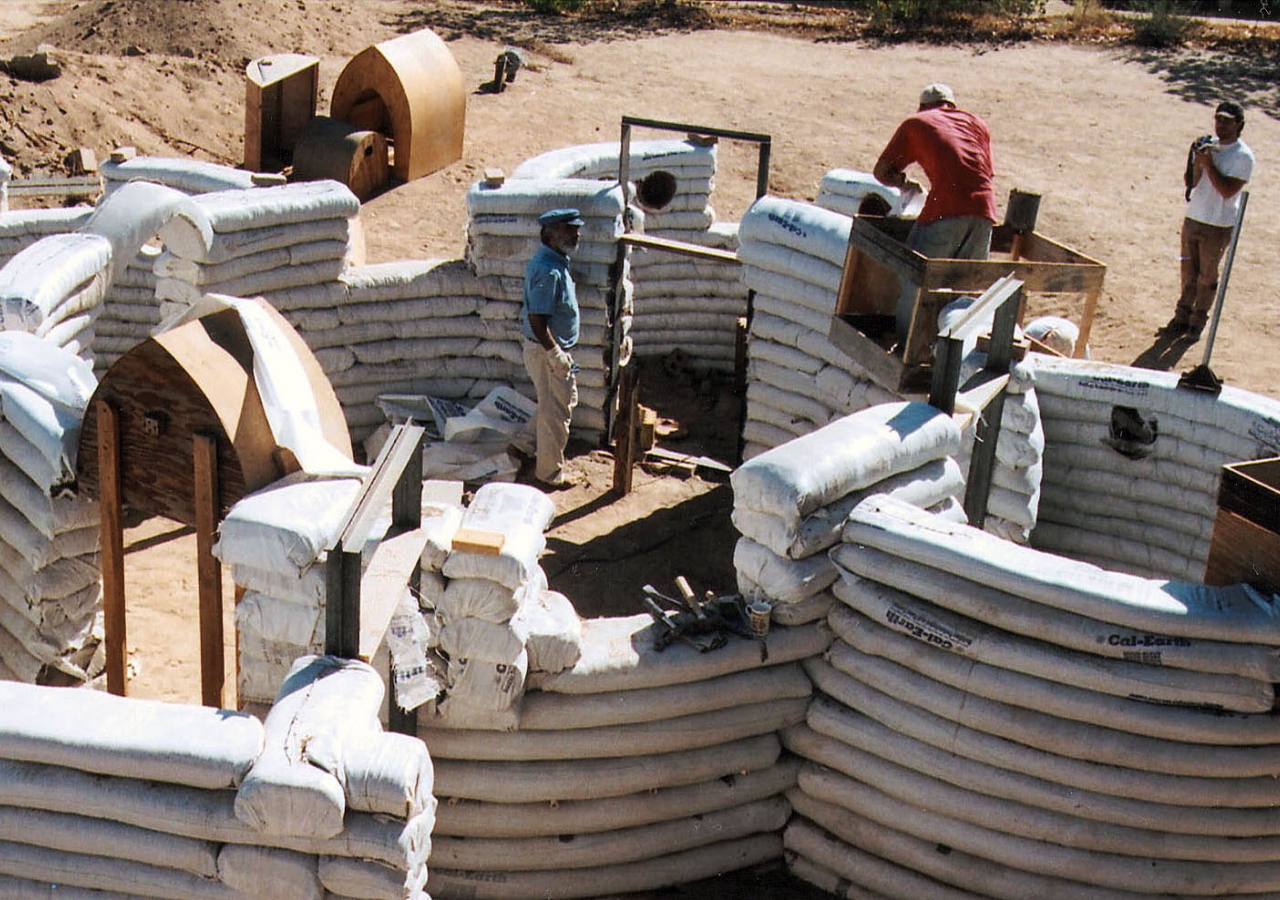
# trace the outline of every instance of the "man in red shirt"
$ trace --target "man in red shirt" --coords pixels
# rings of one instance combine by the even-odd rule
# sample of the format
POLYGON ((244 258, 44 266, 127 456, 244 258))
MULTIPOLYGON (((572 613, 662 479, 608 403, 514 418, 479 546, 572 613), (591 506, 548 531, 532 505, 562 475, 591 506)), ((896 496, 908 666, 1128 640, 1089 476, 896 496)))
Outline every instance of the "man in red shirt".
MULTIPOLYGON (((930 185, 925 203, 908 235, 907 246, 927 257, 967 259, 988 259, 996 209, 993 182, 994 168, 988 127, 978 116, 957 108, 950 86, 935 83, 927 86, 921 94, 917 113, 902 121, 876 163, 872 173, 882 184, 908 191, 921 189, 920 185, 904 173, 913 162, 923 169, 930 185)), ((912 294, 904 290, 897 313, 900 337, 904 337, 912 310, 900 308, 911 303, 912 294)))
POLYGON ((921 94, 918 112, 902 121, 877 161, 872 174, 885 185, 901 188, 919 185, 905 176, 905 169, 914 162, 922 168, 929 182, 929 193, 908 240, 908 245, 929 257, 985 259, 989 254, 991 228, 997 218, 993 181, 993 165, 989 129, 980 117, 956 107, 951 87, 931 83, 921 94))

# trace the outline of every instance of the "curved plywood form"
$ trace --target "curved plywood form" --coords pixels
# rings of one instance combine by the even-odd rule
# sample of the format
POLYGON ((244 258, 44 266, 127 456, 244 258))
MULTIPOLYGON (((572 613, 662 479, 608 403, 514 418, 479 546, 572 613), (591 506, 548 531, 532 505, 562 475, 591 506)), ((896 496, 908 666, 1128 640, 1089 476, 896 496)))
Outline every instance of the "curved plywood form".
POLYGON ((432 31, 425 29, 371 46, 353 57, 336 80, 331 103, 331 117, 348 123, 360 129, 380 132, 388 137, 394 146, 391 169, 395 177, 407 181, 435 172, 462 157, 465 110, 465 94, 461 72, 446 44, 432 31))

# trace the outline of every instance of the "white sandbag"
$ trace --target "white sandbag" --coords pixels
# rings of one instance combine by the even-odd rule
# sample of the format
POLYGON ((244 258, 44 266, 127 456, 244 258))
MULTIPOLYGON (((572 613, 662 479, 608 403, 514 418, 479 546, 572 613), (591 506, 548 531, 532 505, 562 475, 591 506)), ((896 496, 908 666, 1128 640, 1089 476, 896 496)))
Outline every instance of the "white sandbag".
POLYGON ((229 844, 224 846, 218 857, 218 879, 234 891, 249 895, 261 892, 264 885, 270 885, 271 896, 280 900, 323 900, 324 892, 316 872, 317 862, 315 857, 307 856, 280 849, 229 844))
POLYGON ((1240 644, 1171 636, 1131 629, 1029 601, 1023 597, 973 582, 952 573, 858 544, 845 544, 833 552, 832 560, 846 571, 902 590, 996 627, 1063 646, 1116 659, 1128 659, 1147 665, 1235 675, 1271 682, 1280 680, 1280 650, 1260 644, 1240 644))
POLYGON ((749 594, 744 585, 748 584, 755 588, 766 598, 781 604, 800 602, 819 593, 832 585, 838 577, 838 573, 828 558, 821 554, 798 560, 780 556, 748 538, 744 537, 736 541, 733 560, 740 591, 745 595, 749 594))
MULTIPOLYGON (((903 885, 923 884, 920 900, 969 900, 974 897, 1004 900, 1024 900, 1029 897, 1055 897, 1064 900, 1136 900, 1149 895, 1082 885, 1077 882, 1041 876, 1009 867, 947 847, 947 854, 938 853, 938 843, 920 839, 817 798, 800 789, 789 792, 788 797, 798 814, 818 827, 802 825, 824 836, 835 835, 842 853, 822 855, 823 860, 838 868, 841 859, 864 861, 853 874, 887 887, 900 870, 911 876, 903 885)), ((807 842, 802 846, 815 852, 825 845, 807 842)), ((894 888, 889 896, 899 896, 894 888)))
POLYGON ((782 664, 822 653, 830 643, 830 631, 821 623, 794 628, 774 629, 761 641, 730 637, 727 644, 713 653, 700 653, 695 647, 676 643, 660 651, 654 649, 652 636, 656 627, 648 614, 642 615, 584 620, 583 625, 582 657, 574 667, 559 673, 533 673, 529 683, 530 688, 572 694, 586 694, 688 683, 744 670, 782 664))
POLYGON ((845 541, 857 542, 940 568, 947 568, 961 576, 1052 606, 1118 624, 1174 635, 1246 643, 1280 644, 1280 621, 1276 614, 1276 600, 1245 585, 1218 587, 1129 576, 1009 543, 968 526, 937 522, 935 517, 892 498, 876 497, 863 502, 853 510, 843 532, 845 541))
POLYGON ((739 236, 743 249, 754 242, 790 247, 836 266, 842 266, 847 250, 851 221, 849 217, 807 204, 766 195, 756 200, 743 216, 739 226, 739 236))
POLYGON ((523 730, 561 730, 647 722, 708 712, 751 703, 808 697, 810 693, 809 681, 794 663, 755 669, 683 684, 586 694, 570 695, 536 691, 525 694, 520 724, 523 730))
POLYGON ((435 809, 435 800, 432 795, 433 771, 431 759, 421 740, 405 734, 369 732, 350 736, 344 744, 342 758, 342 777, 349 809, 396 816, 405 820, 435 809))
POLYGON ((312 479, 300 472, 287 476, 237 501, 221 523, 213 552, 223 563, 244 565, 263 570, 301 573, 316 561, 336 536, 336 530, 360 490, 360 480, 352 478, 312 479))
POLYGON ((794 627, 826 619, 833 605, 838 602, 829 590, 793 603, 780 603, 773 605, 770 616, 771 623, 782 626, 794 627))
MULTIPOLYGON (((1125 856, 1148 857, 1162 862, 1187 861, 1252 864, 1275 862, 1280 837, 1255 835, 1245 842, 1235 838, 1168 833, 1158 822, 1152 827, 1135 827, 1104 822, 1069 811, 1046 810, 1016 798, 997 797, 952 784, 937 775, 901 765, 892 752, 886 757, 861 750, 803 727, 789 731, 783 739, 788 748, 820 764, 932 814, 979 826, 998 821, 1002 833, 1078 850, 1117 853, 1122 849, 1125 856)), ((802 770, 801 783, 810 785, 802 770)))
POLYGON ((790 812, 790 806, 780 795, 735 807, 693 817, 604 832, 553 837, 509 839, 490 839, 440 837, 435 840, 431 865, 452 869, 461 868, 496 872, 576 869, 641 861, 719 841, 733 840, 762 832, 780 831, 790 812))
MULTIPOLYGON (((485 529, 503 532, 503 542, 499 553, 491 555, 477 552, 452 550, 440 570, 448 578, 481 578, 491 580, 512 591, 534 578, 540 556, 546 545, 545 536, 540 528, 522 523, 513 523, 500 529, 495 528, 485 529)), ((463 526, 470 527, 464 513, 463 526)), ((521 485, 501 484, 501 486, 525 487, 521 485)), ((491 483, 487 487, 501 483, 491 483)))
POLYGON ((736 504, 731 515, 733 524, 744 535, 763 545, 776 554, 802 560, 839 543, 844 522, 852 508, 872 493, 885 493, 922 508, 928 508, 949 497, 962 496, 965 488, 964 478, 956 461, 948 457, 931 461, 917 468, 896 474, 850 494, 816 510, 804 518, 797 530, 789 529, 782 517, 736 504))
POLYGON ((814 286, 832 294, 838 291, 841 275, 841 265, 814 256, 802 250, 776 244, 759 242, 748 240, 738 251, 738 256, 742 263, 755 269, 774 273, 786 279, 814 286))
POLYGON ((134 261, 145 244, 152 239, 186 197, 182 191, 156 183, 145 181, 135 181, 118 187, 105 195, 80 229, 82 233, 99 235, 109 240, 112 247, 111 261, 106 281, 113 284, 127 266, 134 261))
MULTIPOLYGON (((810 708, 807 727, 843 746, 852 747, 981 794, 1009 799, 1072 816, 1174 834, 1256 838, 1277 833, 1277 822, 1267 819, 1257 810, 1195 807, 1144 801, 1105 794, 1032 776, 975 760, 967 760, 891 729, 830 699, 818 698, 810 708)), ((793 752, 856 777, 856 769, 842 766, 832 747, 800 740, 806 726, 796 726, 783 734, 784 744, 793 752), (817 748, 826 746, 826 755, 817 748)))
POLYGON ((542 760, 599 759, 691 750, 727 743, 773 732, 803 719, 808 697, 779 699, 641 723, 547 731, 522 730, 511 733, 497 733, 454 729, 436 730, 419 728, 419 735, 430 748, 434 759, 506 760, 517 761, 542 760))
POLYGON ((525 621, 515 618, 502 623, 496 623, 473 617, 464 617, 447 621, 440 630, 439 639, 441 649, 452 658, 497 663, 512 664, 524 652, 527 635, 525 621))
MULTIPOLYGON (((986 695, 1002 693, 986 683, 960 689, 933 676, 941 673, 924 673, 868 654, 837 640, 829 654, 831 665, 855 678, 864 678, 879 691, 899 690, 915 705, 984 731, 1064 755, 1126 766, 1139 758, 1148 771, 1208 777, 1247 778, 1268 773, 1266 758, 1274 752, 1273 726, 1253 718, 1229 713, 1207 714, 1175 709, 1164 721, 1174 736, 1151 735, 1115 725, 1115 716, 1098 716, 1097 721, 1065 718, 1058 710, 1065 705, 1046 700, 1047 690, 1029 696, 1025 677, 1002 673, 1009 686, 998 699, 986 695), (1227 726, 1196 721, 1209 715, 1230 719, 1227 726), (1188 724, 1187 732, 1176 732, 1176 724, 1188 724), (920 693, 926 686, 932 693, 926 697, 920 693)), ((1107 713, 1115 704, 1098 694, 1097 707, 1107 713)), ((1135 720, 1145 711, 1124 709, 1135 720)), ((1055 686, 1055 690, 1067 694, 1071 689, 1055 686)))
POLYGON ((85 288, 91 279, 101 279, 104 291, 112 255, 112 243, 100 235, 76 233, 48 236, 17 254, 0 271, 0 330, 35 331, 58 307, 67 297, 85 288))
POLYGON ((915 900, 972 900, 972 896, 861 851, 800 817, 793 817, 784 833, 784 845, 789 874, 827 894, 846 900, 889 900, 894 896, 909 896, 915 900), (886 893, 868 889, 867 884, 883 886, 886 893))
POLYGON ((1257 713, 1270 711, 1275 699, 1270 682, 1229 675, 1194 672, 1102 657, 1063 648, 986 625, 977 620, 957 614, 912 595, 857 576, 842 577, 833 590, 836 596, 868 619, 924 645, 1002 669, 1031 675, 1061 684, 1131 699, 1151 701, 1164 704, 1257 713))
POLYGON ((445 702, 452 706, 456 705, 497 712, 510 709, 516 704, 523 693, 528 669, 528 653, 522 649, 512 662, 494 662, 478 659, 455 658, 450 660, 448 675, 448 697, 445 702))
MULTIPOLYGON (((846 655, 839 660, 844 667, 858 670, 852 676, 819 659, 805 660, 804 667, 817 688, 850 709, 857 709, 898 734, 907 735, 949 754, 1079 789, 1152 803, 1167 803, 1171 797, 1198 810, 1195 816, 1181 820, 1183 828, 1196 828, 1188 823, 1205 821, 1199 807, 1221 807, 1223 816, 1239 814, 1249 827, 1252 809, 1259 813, 1273 805, 1280 796, 1280 786, 1270 774, 1248 777, 1204 777, 1129 767, 1133 760, 1142 758, 1142 750, 1116 764, 1091 759, 1092 748, 1077 749, 1072 731, 1052 733, 1059 725, 1043 719, 1024 723, 1033 728, 1008 729, 991 718, 976 720, 964 717, 977 728, 927 710, 925 706, 934 705, 934 684, 925 679, 891 678, 905 672, 875 665, 869 658, 846 655), (902 691, 902 700, 886 691, 902 691), (1011 735, 1004 738, 983 728, 1011 735)), ((812 725, 821 726, 821 717, 812 716, 812 725)), ((1270 826, 1249 833, 1268 833, 1270 826)), ((1234 833, 1226 826, 1221 833, 1234 833)))
POLYGON ((259 655, 289 665, 302 653, 317 653, 323 650, 325 635, 325 610, 322 604, 307 604, 284 601, 249 590, 236 605, 235 612, 236 629, 245 650, 257 650, 259 655))
POLYGON ((556 872, 520 872, 497 876, 493 873, 433 868, 428 886, 435 895, 443 897, 465 896, 481 900, 524 900, 530 896, 548 899, 600 896, 602 891, 610 894, 654 890, 692 882, 781 858, 782 848, 780 834, 760 834, 735 841, 727 841, 640 862, 556 872))
POLYGON ((552 207, 576 207, 584 218, 617 216, 623 212, 622 193, 619 184, 585 179, 567 178, 540 179, 533 181, 511 178, 498 187, 488 187, 482 182, 475 183, 468 190, 466 199, 468 215, 473 216, 489 213, 530 215, 534 218, 552 207))
POLYGON ((41 452, 52 468, 64 473, 73 473, 82 417, 97 384, 90 365, 69 352, 53 348, 49 344, 21 331, 0 331, 0 416, 41 452))
POLYGON ((1273 890, 1277 879, 1275 862, 1223 863, 1198 860, 1192 863, 1071 848, 997 831, 920 808, 911 803, 905 803, 860 781, 807 765, 799 773, 800 790, 812 796, 820 796, 836 805, 895 829, 1006 865, 1047 876, 1065 877, 1084 884, 1138 892, 1178 892, 1183 894, 1216 895, 1235 892, 1252 893, 1273 890))
POLYGON ((343 185, 331 179, 241 190, 224 190, 193 197, 178 209, 174 219, 160 231, 161 240, 178 256, 195 259, 214 244, 216 234, 324 219, 349 219, 359 214, 359 200, 343 185))
POLYGON ((94 772, 180 783, 213 789, 237 786, 258 754, 263 739, 262 724, 250 716, 212 709, 131 699, 90 691, 63 690, 0 682, 0 756, 7 759, 36 761, 94 772))
POLYGON ((461 799, 442 805, 438 811, 435 831, 437 835, 489 838, 524 838, 593 833, 660 822, 722 810, 779 794, 795 784, 798 761, 789 758, 767 768, 677 787, 665 787, 617 797, 544 803, 488 803, 461 799))
POLYGON ((424 260, 406 260, 349 267, 341 278, 350 293, 353 304, 433 297, 473 297, 483 295, 483 283, 461 259, 428 259, 424 260))
POLYGON ((774 513, 798 526, 803 517, 847 494, 903 471, 914 469, 929 461, 954 454, 959 447, 959 430, 951 418, 925 403, 895 403, 874 407, 839 419, 804 437, 743 464, 730 476, 736 503, 774 513))
POLYGON ((492 622, 507 622, 533 596, 545 589, 547 578, 540 567, 535 570, 531 579, 513 589, 486 578, 450 578, 436 606, 438 614, 447 622, 465 617, 475 617, 492 622))
POLYGON ((129 183, 137 181, 158 183, 192 194, 236 188, 247 189, 253 187, 258 175, 245 169, 184 157, 166 157, 136 156, 123 161, 107 160, 102 163, 101 172, 109 193, 124 189, 129 183))
POLYGON ((217 875, 217 846, 209 842, 147 830, 107 819, 11 806, 0 806, 0 832, 19 843, 71 853, 105 856, 176 870, 207 878, 217 875))
POLYGON ((513 630, 518 634, 523 634, 525 646, 528 652, 530 671, 559 672, 574 666, 581 656, 582 629, 581 620, 571 601, 562 593, 546 590, 529 593, 522 602, 512 621, 513 630))
POLYGON ((717 778, 773 767, 781 748, 774 733, 707 748, 610 759, 547 760, 530 762, 454 760, 434 756, 436 796, 443 798, 464 798, 501 803, 516 803, 595 799, 622 796, 652 789, 697 784, 717 778))
POLYGON ((182 898, 186 900, 240 900, 244 896, 233 891, 219 881, 168 868, 97 855, 70 853, 0 840, 0 873, 10 877, 38 883, 40 892, 34 896, 55 896, 61 898, 65 886, 73 897, 75 889, 86 889, 82 896, 99 900, 101 890, 109 898, 120 897, 124 900, 138 900, 142 897, 182 898))
POLYGON ((381 677, 367 664, 330 657, 305 656, 298 659, 289 672, 264 723, 264 750, 238 788, 235 803, 235 817, 256 830, 269 834, 325 838, 340 833, 346 805, 340 770, 343 743, 347 735, 380 731, 377 715, 384 693, 381 677))
MULTIPOLYGON (((542 180, 575 176, 617 176, 621 152, 619 142, 599 142, 558 148, 524 161, 512 172, 511 179, 542 180)), ((693 171, 710 178, 716 167, 716 145, 676 139, 636 140, 629 143, 628 168, 633 176, 659 170, 674 173, 693 171)))
POLYGON ((325 898, 360 898, 364 900, 431 900, 424 889, 426 881, 426 868, 422 867, 415 872, 410 873, 364 861, 337 857, 323 857, 319 863, 319 877, 326 890, 325 898))
MULTIPOLYGON (((1276 742, 1280 735, 1280 728, 1267 717, 1221 710, 1138 703, 1067 684, 958 658, 951 653, 937 653, 905 636, 878 625, 847 607, 837 607, 830 612, 829 623, 838 636, 858 651, 893 660, 939 683, 957 686, 977 696, 1036 710, 1062 719, 1095 724, 1131 734, 1173 741, 1185 740, 1225 746, 1257 745, 1276 742)), ((1182 670, 1151 669, 1154 674, 1175 674, 1182 670)), ((1208 676, 1212 678, 1232 679, 1238 676, 1208 676)), ((1201 673, 1181 673, 1190 677, 1201 673)))

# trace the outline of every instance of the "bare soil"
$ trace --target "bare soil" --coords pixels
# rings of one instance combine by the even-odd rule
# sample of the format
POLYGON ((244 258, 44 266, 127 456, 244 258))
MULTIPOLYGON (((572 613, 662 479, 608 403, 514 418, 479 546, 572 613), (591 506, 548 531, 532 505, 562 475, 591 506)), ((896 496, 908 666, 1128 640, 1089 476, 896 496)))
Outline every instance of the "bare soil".
MULTIPOLYGON (((102 159, 115 146, 132 145, 142 154, 185 155, 237 166, 242 159, 244 68, 251 58, 294 51, 320 57, 320 113, 327 112, 329 92, 346 61, 372 43, 428 26, 447 41, 469 90, 463 158, 443 170, 375 197, 363 209, 369 262, 462 255, 466 190, 488 167, 505 169, 557 147, 617 139, 622 115, 771 134, 770 193, 812 201, 823 173, 837 167, 870 170, 881 147, 928 81, 947 81, 963 106, 985 117, 994 135, 999 198, 1016 188, 1041 194, 1038 231, 1107 265, 1106 286, 1093 326, 1091 353, 1095 359, 1181 371, 1202 362, 1207 347, 1157 335, 1175 303, 1183 168, 1189 140, 1211 130, 1213 108, 1223 96, 1244 99, 1249 117, 1244 136, 1259 160, 1210 365, 1227 383, 1280 398, 1280 308, 1275 251, 1280 242, 1280 206, 1275 201, 1280 141, 1280 28, 1266 20, 1236 29, 1234 40, 1164 51, 1136 49, 1072 19, 1065 4, 1054 4, 1059 20, 1026 25, 1027 40, 958 40, 945 35, 928 44, 855 39, 841 13, 793 4, 648 4, 649 15, 582 18, 535 16, 521 4, 456 0, 225 0, 50 2, 4 0, 0 26, 0 60, 46 45, 63 67, 60 77, 36 85, 0 74, 0 151, 20 176, 58 171, 73 148, 90 147, 102 159), (496 55, 509 44, 522 47, 527 64, 504 92, 485 93, 496 55)), ((573 445, 581 486, 554 496, 559 511, 544 564, 554 586, 573 598, 585 616, 636 612, 641 584, 666 585, 682 573, 699 589, 733 589, 728 484, 706 469, 685 477, 638 471, 632 496, 611 498, 612 460, 603 450, 573 445)), ((126 536, 133 694, 198 703, 193 537, 152 521, 126 536)), ((650 366, 642 376, 643 400, 686 427, 687 438, 663 441, 669 449, 734 462, 741 401, 730 387, 650 366)), ((755 196, 756 149, 724 142, 712 202, 720 220, 737 221, 755 196)))

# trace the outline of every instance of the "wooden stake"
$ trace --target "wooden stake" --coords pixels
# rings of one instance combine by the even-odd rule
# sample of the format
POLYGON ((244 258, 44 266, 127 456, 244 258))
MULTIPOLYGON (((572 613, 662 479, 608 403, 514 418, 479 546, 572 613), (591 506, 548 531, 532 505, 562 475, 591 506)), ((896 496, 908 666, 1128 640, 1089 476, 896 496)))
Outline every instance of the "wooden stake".
POLYGON ((99 497, 104 620, 106 651, 107 692, 124 697, 127 691, 126 663, 127 655, 123 553, 123 539, 119 426, 118 412, 110 403, 101 399, 96 402, 99 497))
POLYGON ((214 436, 195 432, 193 436, 193 483, 197 552, 202 704, 220 709, 223 705, 225 666, 221 566, 212 553, 218 519, 217 443, 214 436))

